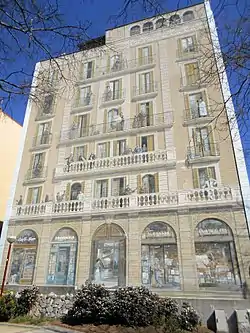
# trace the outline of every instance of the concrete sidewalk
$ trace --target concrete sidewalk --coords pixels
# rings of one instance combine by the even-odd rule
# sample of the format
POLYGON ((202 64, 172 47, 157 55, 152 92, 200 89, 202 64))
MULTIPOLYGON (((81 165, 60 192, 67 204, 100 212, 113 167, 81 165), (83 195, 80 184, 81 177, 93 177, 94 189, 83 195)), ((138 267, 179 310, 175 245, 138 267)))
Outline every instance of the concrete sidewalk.
POLYGON ((0 333, 50 333, 54 332, 41 327, 28 326, 16 324, 0 323, 0 333))

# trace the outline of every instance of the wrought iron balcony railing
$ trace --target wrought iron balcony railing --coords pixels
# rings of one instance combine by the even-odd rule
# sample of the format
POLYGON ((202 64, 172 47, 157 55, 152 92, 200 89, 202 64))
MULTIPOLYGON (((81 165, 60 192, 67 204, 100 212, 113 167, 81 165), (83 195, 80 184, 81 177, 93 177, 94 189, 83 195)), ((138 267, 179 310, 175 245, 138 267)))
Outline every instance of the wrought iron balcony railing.
POLYGON ((28 181, 37 179, 42 179, 46 178, 47 174, 47 172, 48 168, 43 166, 38 166, 34 168, 28 170, 25 177, 25 181, 28 181))
POLYGON ((35 136, 33 139, 33 145, 31 146, 35 147, 47 145, 50 145, 52 141, 52 134, 50 133, 45 133, 39 136, 35 136))
POLYGON ((194 57, 199 53, 199 48, 198 44, 192 44, 185 48, 178 49, 177 52, 177 59, 182 59, 194 57))
POLYGON ((183 115, 183 120, 184 122, 188 122, 194 120, 201 120, 202 122, 202 118, 205 122, 207 118, 208 122, 213 116, 213 113, 211 109, 206 106, 206 109, 205 109, 201 111, 198 108, 194 109, 185 109, 183 115))
POLYGON ((197 145, 192 147, 188 147, 187 156, 189 161, 196 160, 194 159, 199 159, 205 157, 209 157, 220 156, 220 153, 219 144, 215 142, 216 143, 198 144, 197 145))
POLYGON ((119 100, 125 98, 125 89, 118 89, 116 90, 110 90, 103 93, 102 98, 102 103, 106 103, 119 100))
POLYGON ((132 97, 138 97, 136 96, 146 95, 152 93, 156 93, 158 88, 158 86, 157 82, 151 82, 151 83, 143 85, 140 87, 136 87, 138 86, 133 87, 132 93, 132 97))

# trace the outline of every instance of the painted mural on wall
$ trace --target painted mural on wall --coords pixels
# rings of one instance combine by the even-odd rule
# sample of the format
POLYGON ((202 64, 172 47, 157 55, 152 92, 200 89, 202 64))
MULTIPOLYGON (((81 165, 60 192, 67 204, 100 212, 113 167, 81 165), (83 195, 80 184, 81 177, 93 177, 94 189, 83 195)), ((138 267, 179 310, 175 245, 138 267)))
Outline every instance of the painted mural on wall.
POLYGON ((174 230, 167 224, 162 222, 153 222, 145 229, 142 235, 141 260, 141 274, 142 284, 154 288, 159 288, 180 289, 180 281, 179 266, 177 246, 175 234, 174 230))
POLYGON ((229 288, 234 285, 241 285, 240 277, 232 232, 226 223, 212 219, 207 219, 198 224, 196 231, 196 240, 195 244, 196 258, 196 263, 199 282, 200 287, 212 287, 229 288))
POLYGON ((38 241, 37 236, 34 231, 30 230, 23 230, 17 237, 16 241, 13 246, 13 249, 11 257, 11 262, 9 274, 8 284, 22 284, 29 285, 33 283, 33 279, 35 267, 37 250, 37 245, 38 241))
POLYGON ((126 254, 125 248, 126 244, 125 239, 125 235, 121 229, 113 225, 109 226, 105 225, 99 229, 95 236, 93 240, 93 248, 92 261, 93 259, 92 267, 93 265, 92 278, 93 282, 104 285, 107 287, 114 287, 121 286, 125 284, 125 280, 126 254))
POLYGON ((64 285, 75 285, 75 276, 77 255, 77 251, 78 239, 76 233, 72 229, 68 228, 60 229, 53 239, 51 245, 49 260, 47 280, 47 284, 64 285))

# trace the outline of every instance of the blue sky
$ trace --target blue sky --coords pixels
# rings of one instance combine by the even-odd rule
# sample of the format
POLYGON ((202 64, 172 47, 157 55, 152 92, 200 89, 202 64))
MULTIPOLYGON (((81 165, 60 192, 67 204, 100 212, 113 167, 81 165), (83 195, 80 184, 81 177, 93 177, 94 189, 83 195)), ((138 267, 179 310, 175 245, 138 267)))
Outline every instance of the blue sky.
MULTIPOLYGON (((75 21, 88 21, 92 23, 88 30, 88 35, 93 38, 104 34, 106 29, 113 27, 116 23, 119 25, 144 18, 153 15, 153 12, 147 12, 139 5, 128 9, 128 14, 125 20, 121 19, 117 22, 109 18, 114 15, 118 14, 124 3, 124 0, 59 0, 60 6, 60 10, 63 15, 64 21, 69 24, 76 24, 75 21)), ((218 27, 219 36, 223 36, 225 24, 238 18, 239 13, 234 4, 237 0, 211 0, 212 7, 215 13, 216 23, 218 27)), ((5 111, 11 115, 16 121, 22 124, 25 114, 26 98, 15 98, 5 111)), ((175 10, 175 9, 185 7, 194 4, 200 3, 202 1, 190 0, 181 0, 177 1, 169 0, 159 0, 160 6, 160 10, 163 12, 175 10)), ((18 57, 14 59, 11 65, 14 71, 17 68, 23 68, 28 72, 32 73, 35 64, 39 59, 40 55, 39 54, 31 59, 26 59, 23 57, 18 57)), ((250 162, 248 150, 250 139, 249 135, 244 128, 243 138, 242 138, 244 149, 246 153, 246 159, 250 162)), ((240 0, 238 8, 244 7, 245 0, 240 0)), ((248 163, 249 167, 249 175, 250 173, 250 163, 248 163)), ((55 42, 54 46, 55 50, 57 46, 55 42)), ((233 80, 230 84, 234 85, 233 80)))

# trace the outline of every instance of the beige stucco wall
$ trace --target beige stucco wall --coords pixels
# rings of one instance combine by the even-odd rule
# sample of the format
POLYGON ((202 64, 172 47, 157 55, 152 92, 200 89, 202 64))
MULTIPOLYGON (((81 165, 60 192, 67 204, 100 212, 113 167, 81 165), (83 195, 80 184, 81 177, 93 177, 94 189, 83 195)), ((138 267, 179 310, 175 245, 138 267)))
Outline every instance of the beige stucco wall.
POLYGON ((17 152, 18 154, 20 136, 22 128, 21 125, 16 122, 9 117, 0 110, 0 157, 1 155, 0 171, 0 220, 4 220, 7 204, 9 197, 10 193, 10 189, 14 172, 16 166, 17 152))

